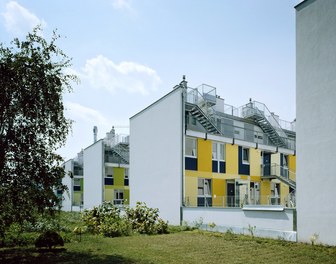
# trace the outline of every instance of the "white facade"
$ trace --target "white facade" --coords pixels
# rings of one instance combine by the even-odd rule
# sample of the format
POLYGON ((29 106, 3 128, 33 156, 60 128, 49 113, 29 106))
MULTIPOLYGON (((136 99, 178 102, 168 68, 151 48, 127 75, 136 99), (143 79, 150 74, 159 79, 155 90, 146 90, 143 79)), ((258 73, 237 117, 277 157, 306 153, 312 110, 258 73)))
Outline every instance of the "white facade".
POLYGON ((182 194, 183 152, 183 140, 182 95, 182 89, 176 89, 134 116, 130 118, 130 170, 131 206, 134 206, 137 201, 145 202, 150 207, 155 208, 159 208, 161 217, 165 220, 168 220, 170 224, 180 224, 181 217, 180 208, 182 201, 182 194))
POLYGON ((99 140, 84 150, 84 180, 85 178, 84 187, 84 208, 91 208, 101 204, 103 200, 103 190, 104 184, 103 179, 104 159, 103 161, 104 155, 104 140, 99 140))
POLYGON ((318 237, 317 243, 336 245, 336 205, 335 201, 336 169, 335 164, 336 156, 336 69, 336 0, 307 0, 296 6, 297 32, 297 122, 296 126, 297 130, 297 218, 298 240, 309 242, 312 235, 317 233, 318 237))

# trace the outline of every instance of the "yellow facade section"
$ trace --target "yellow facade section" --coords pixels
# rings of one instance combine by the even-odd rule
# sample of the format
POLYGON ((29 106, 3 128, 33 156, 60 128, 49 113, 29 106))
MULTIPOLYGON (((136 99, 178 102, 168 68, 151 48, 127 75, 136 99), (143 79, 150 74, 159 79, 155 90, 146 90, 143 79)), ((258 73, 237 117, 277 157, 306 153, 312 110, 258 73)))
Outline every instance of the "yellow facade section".
POLYGON ((114 199, 114 190, 113 188, 109 186, 105 186, 104 199, 104 201, 113 201, 114 199))
POLYGON ((121 168, 115 167, 113 168, 114 176, 113 174, 114 178, 114 185, 119 186, 124 186, 124 180, 125 168, 121 168))
POLYGON ((198 154, 197 152, 198 158, 197 156, 198 166, 198 171, 211 172, 212 172, 212 143, 210 140, 206 140, 199 138, 198 139, 198 144, 197 148, 198 154))
POLYGON ((124 204, 127 204, 128 206, 130 199, 130 190, 128 189, 124 189, 124 204))
POLYGON ((234 175, 238 175, 238 145, 234 145, 226 144, 226 173, 229 174, 234 175))
POLYGON ((289 155, 288 158, 288 168, 290 172, 289 175, 290 179, 296 181, 296 156, 292 155, 289 155))
POLYGON ((280 186, 280 190, 281 204, 285 203, 285 202, 287 199, 289 192, 289 186, 283 183, 281 183, 280 186))
POLYGON ((271 164, 275 163, 276 164, 280 165, 280 153, 274 153, 276 154, 271 154, 271 164))
POLYGON ((261 181, 260 184, 260 200, 261 204, 265 204, 264 205, 268 204, 268 198, 271 194, 271 182, 269 181, 261 181))
POLYGON ((191 207, 197 206, 198 182, 198 177, 190 177, 186 176, 185 179, 185 202, 187 206, 193 206, 191 207))
POLYGON ((82 192, 74 192, 73 195, 73 205, 80 206, 81 204, 81 202, 82 192))
POLYGON ((212 189, 213 199, 213 206, 216 207, 220 207, 224 206, 225 197, 226 193, 226 181, 222 179, 213 179, 213 185, 212 183, 213 191, 212 189))
POLYGON ((251 148, 250 149, 250 175, 253 176, 257 176, 261 175, 261 151, 257 149, 251 148))

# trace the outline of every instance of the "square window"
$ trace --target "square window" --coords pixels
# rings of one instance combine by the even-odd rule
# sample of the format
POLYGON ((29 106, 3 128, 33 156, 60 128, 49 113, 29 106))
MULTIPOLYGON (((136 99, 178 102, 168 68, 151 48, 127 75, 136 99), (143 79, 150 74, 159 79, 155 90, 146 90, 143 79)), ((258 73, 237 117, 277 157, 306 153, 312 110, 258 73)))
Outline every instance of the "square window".
POLYGON ((194 138, 186 137, 185 140, 185 154, 186 156, 197 157, 197 149, 196 138, 194 138))

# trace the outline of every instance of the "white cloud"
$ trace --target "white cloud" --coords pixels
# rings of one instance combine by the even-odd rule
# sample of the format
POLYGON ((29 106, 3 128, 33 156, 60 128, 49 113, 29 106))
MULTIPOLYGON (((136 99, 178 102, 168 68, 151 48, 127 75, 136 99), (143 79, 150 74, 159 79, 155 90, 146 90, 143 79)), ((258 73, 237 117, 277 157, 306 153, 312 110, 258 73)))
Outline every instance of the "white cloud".
POLYGON ((113 0, 112 3, 113 8, 117 10, 131 10, 131 5, 129 1, 130 0, 113 0))
POLYGON ((74 102, 70 102, 68 101, 64 103, 67 110, 70 115, 70 118, 76 120, 81 119, 87 122, 93 122, 97 124, 98 125, 102 125, 109 124, 109 120, 102 115, 99 111, 93 109, 74 102))
POLYGON ((16 2, 15 1, 11 1, 6 4, 6 11, 1 15, 4 17, 5 21, 5 26, 7 30, 8 31, 14 34, 25 34, 30 31, 36 26, 40 24, 44 27, 46 27, 46 22, 43 20, 39 19, 36 15, 32 13, 27 9, 20 5, 16 2))
POLYGON ((138 93, 145 95, 152 91, 156 91, 161 82, 161 80, 155 70, 141 64, 134 62, 128 62, 124 61, 118 64, 101 55, 97 56, 97 57, 87 60, 85 65, 80 75, 82 81, 88 80, 90 84, 93 87, 106 90, 113 94, 119 91, 125 91, 129 93, 138 93))

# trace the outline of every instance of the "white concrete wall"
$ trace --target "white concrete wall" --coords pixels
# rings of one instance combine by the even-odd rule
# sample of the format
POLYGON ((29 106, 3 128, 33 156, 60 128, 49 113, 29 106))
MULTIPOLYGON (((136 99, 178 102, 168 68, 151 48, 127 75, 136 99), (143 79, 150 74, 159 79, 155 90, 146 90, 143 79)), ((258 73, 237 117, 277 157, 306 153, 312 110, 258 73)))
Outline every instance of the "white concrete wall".
POLYGON ((84 208, 91 208, 101 204, 103 200, 103 183, 104 185, 103 178, 104 180, 103 171, 104 166, 103 153, 104 149, 103 140, 100 140, 95 143, 84 150, 84 208))
POLYGON ((130 119, 130 202, 133 207, 137 201, 145 202, 150 207, 159 208, 160 212, 160 217, 172 224, 180 224, 180 215, 182 176, 182 106, 181 89, 176 89, 147 108, 130 119))
POLYGON ((296 233, 293 226, 294 212, 292 209, 286 209, 282 211, 245 211, 239 208, 183 208, 183 220, 187 222, 190 225, 202 222, 205 229, 211 223, 216 223, 216 231, 225 231, 230 228, 236 233, 250 234, 249 227, 255 227, 255 236, 276 238, 281 237, 287 240, 296 241, 296 233))
POLYGON ((297 25, 297 119, 297 199, 298 237, 299 241, 309 241, 311 236, 315 233, 319 235, 318 242, 336 246, 336 206, 335 197, 336 175, 336 65, 336 0, 321 0, 313 1, 304 2, 297 7, 296 21, 297 25))
POLYGON ((73 191, 72 180, 69 175, 68 173, 71 172, 73 172, 73 166, 72 168, 73 159, 70 159, 64 163, 65 169, 65 176, 62 180, 62 184, 66 185, 68 187, 68 191, 64 193, 63 194, 62 209, 62 210, 67 211, 71 211, 72 199, 73 191))

